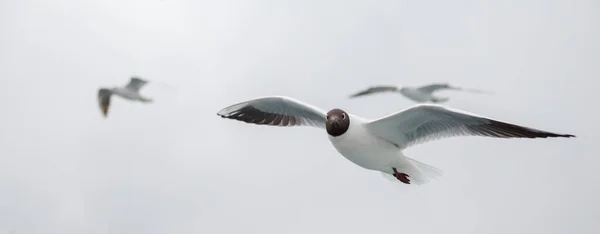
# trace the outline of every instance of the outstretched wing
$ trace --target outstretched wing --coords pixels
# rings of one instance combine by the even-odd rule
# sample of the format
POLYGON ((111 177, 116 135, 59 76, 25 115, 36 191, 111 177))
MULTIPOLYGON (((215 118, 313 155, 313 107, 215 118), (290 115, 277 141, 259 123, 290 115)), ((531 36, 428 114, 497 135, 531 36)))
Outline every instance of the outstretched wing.
POLYGON ((367 127, 372 133, 397 145, 402 148, 429 141, 444 138, 458 136, 481 136, 501 138, 537 138, 560 137, 575 137, 574 135, 554 133, 495 120, 470 113, 433 104, 421 104, 371 122, 367 123, 367 127))
POLYGON ((286 126, 310 126, 324 128, 326 120, 326 113, 318 108, 301 102, 288 97, 278 96, 267 97, 259 98, 243 102, 224 108, 216 114, 222 117, 261 125, 286 126))
POLYGON ((490 93, 485 91, 474 89, 464 88, 455 86, 445 83, 437 83, 433 84, 427 85, 417 88, 417 90, 418 90, 425 93, 432 93, 439 90, 445 90, 443 89, 450 90, 457 90, 469 92, 474 93, 479 93, 492 94, 490 93))
POLYGON ((137 77, 132 77, 129 82, 125 87, 126 88, 134 91, 137 92, 148 83, 148 81, 141 79, 137 77))
POLYGON ((106 117, 107 117, 109 105, 110 105, 110 100, 112 93, 109 89, 104 88, 100 88, 98 92, 98 102, 101 110, 105 118, 106 117))
POLYGON ((373 86, 366 89, 358 92, 354 94, 350 95, 350 98, 353 98, 361 96, 373 94, 377 93, 388 92, 393 92, 398 90, 398 87, 394 86, 388 86, 380 85, 378 86, 373 86))

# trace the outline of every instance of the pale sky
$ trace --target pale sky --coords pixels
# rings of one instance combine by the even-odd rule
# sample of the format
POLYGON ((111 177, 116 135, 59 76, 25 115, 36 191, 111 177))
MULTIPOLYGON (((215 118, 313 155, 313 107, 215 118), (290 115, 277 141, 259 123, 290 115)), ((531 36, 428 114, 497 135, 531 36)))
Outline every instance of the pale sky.
POLYGON ((487 233, 600 234, 600 184, 596 176, 600 162, 597 149, 599 112, 595 90, 600 71, 600 7, 598 1, 518 0, 499 1, 479 0, 425 1, 403 0, 228 0, 218 1, 166 0, 122 0, 100 1, 78 0, 0 0, 0 86, 3 114, 0 120, 0 233, 28 234, 313 233, 441 233, 474 234, 487 233), (443 82, 492 91, 497 95, 482 95, 448 91, 440 94, 451 98, 448 106, 531 127, 578 135, 571 139, 507 140, 471 137, 444 139, 407 149, 406 155, 445 171, 444 176, 421 187, 389 182, 378 173, 358 167, 337 153, 322 130, 311 128, 283 128, 251 125, 219 118, 215 112, 231 104, 262 96, 283 94, 326 109, 339 108, 371 119, 409 107, 414 103, 398 95, 380 95, 350 100, 346 96, 367 86, 379 84, 420 85, 430 82, 443 82), (133 74, 153 81, 141 92, 156 101, 148 105, 113 98, 108 119, 103 118, 96 102, 97 88, 124 85, 133 74), (168 90, 161 82, 177 87, 168 90))

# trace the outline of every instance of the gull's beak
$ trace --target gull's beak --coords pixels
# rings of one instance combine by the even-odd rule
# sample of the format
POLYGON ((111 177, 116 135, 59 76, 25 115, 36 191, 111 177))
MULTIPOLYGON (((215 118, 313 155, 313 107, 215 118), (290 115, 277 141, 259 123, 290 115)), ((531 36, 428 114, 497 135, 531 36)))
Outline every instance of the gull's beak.
POLYGON ((333 125, 337 127, 338 126, 341 119, 337 116, 331 116, 328 121, 333 125))

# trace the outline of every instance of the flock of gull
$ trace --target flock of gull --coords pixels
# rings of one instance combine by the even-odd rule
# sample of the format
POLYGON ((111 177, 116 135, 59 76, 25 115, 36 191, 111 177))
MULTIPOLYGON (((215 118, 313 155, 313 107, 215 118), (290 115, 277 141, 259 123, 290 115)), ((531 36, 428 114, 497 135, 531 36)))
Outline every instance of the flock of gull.
MULTIPOLYGON (((441 105, 437 103, 447 102, 448 98, 433 95, 438 90, 459 90, 477 93, 488 93, 478 90, 462 88, 440 83, 416 87, 373 86, 353 94, 350 98, 387 92, 396 92, 417 103, 411 107, 377 119, 367 119, 336 108, 326 111, 320 108, 286 96, 268 96, 245 101, 230 106, 218 111, 217 115, 221 117, 258 125, 279 126, 287 127, 296 126, 307 126, 324 129, 330 142, 339 153, 353 163, 363 168, 380 172, 387 178, 407 184, 424 184, 442 175, 442 170, 405 156, 402 151, 412 146, 443 138, 462 136, 478 136, 498 138, 554 138, 558 137, 571 138, 575 135, 556 133, 509 123, 441 105)), ((133 76, 124 87, 100 88, 98 92, 98 101, 104 117, 107 117, 110 99, 113 94, 128 100, 148 103, 153 100, 141 96, 140 89, 149 82, 133 76)))

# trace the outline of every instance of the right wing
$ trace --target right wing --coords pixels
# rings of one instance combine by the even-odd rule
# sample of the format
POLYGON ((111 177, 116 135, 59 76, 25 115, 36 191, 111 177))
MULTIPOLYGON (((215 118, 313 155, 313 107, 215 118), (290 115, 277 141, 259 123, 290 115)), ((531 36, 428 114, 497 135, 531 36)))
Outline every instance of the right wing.
POLYGON ((106 117, 108 113, 108 109, 110 104, 110 100, 112 93, 109 89, 103 88, 102 88, 98 90, 98 102, 104 117, 106 117))
POLYGON ((367 95, 378 93, 387 92, 393 92, 398 90, 399 89, 395 86, 390 86, 378 85, 380 86, 375 86, 369 87, 369 88, 356 93, 350 96, 350 98, 352 98, 367 95))
POLYGON ((309 126, 321 128, 325 128, 325 124, 327 116, 325 112, 317 108, 288 97, 280 96, 270 96, 251 100, 232 105, 221 110, 216 114, 222 117, 260 125, 285 126, 309 126))
POLYGON ((125 87, 126 88, 134 91, 137 92, 148 83, 148 81, 141 79, 137 77, 132 77, 129 82, 125 87))
POLYGON ((464 88, 451 85, 447 83, 436 83, 427 85, 417 88, 417 89, 422 92, 428 93, 432 93, 439 90, 445 90, 443 89, 452 90, 456 90, 474 93, 487 94, 491 94, 490 92, 474 89, 464 88))

